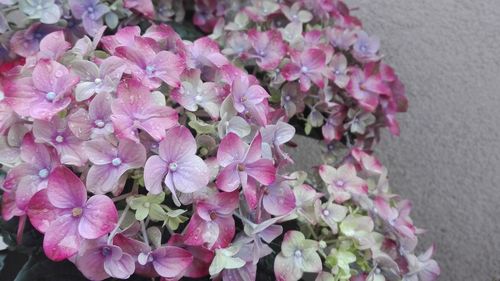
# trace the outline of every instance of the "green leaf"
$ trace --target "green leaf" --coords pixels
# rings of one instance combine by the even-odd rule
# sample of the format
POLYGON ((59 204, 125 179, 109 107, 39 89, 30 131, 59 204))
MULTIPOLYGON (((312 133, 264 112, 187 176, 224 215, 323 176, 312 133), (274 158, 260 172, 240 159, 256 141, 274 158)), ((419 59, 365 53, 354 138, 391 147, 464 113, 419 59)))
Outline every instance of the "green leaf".
POLYGON ((199 38, 204 36, 204 34, 197 29, 194 25, 186 21, 181 22, 183 23, 171 22, 166 23, 171 26, 181 37, 184 41, 185 40, 193 41, 199 38))
POLYGON ((54 262, 50 260, 41 254, 30 257, 26 264, 21 269, 14 281, 44 281, 48 280, 53 281, 88 281, 77 269, 72 263, 68 261, 60 262, 54 262))

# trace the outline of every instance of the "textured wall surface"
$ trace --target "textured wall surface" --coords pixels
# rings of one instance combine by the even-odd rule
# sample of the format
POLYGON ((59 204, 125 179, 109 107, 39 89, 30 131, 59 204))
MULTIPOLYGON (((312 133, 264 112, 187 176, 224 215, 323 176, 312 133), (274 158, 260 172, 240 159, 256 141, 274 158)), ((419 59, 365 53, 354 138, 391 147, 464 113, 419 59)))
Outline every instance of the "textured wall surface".
MULTIPOLYGON (((381 38, 386 61, 394 67, 407 87, 410 104, 410 112, 400 117, 402 134, 399 138, 385 137, 377 152, 389 169, 393 189, 415 202, 413 216, 417 225, 429 229, 420 242, 427 247, 433 240, 437 246, 436 258, 442 267, 442 276, 439 280, 449 281, 468 280, 488 281, 500 280, 500 64, 500 0, 494 0, 346 0, 351 7, 360 7, 355 13, 362 19, 365 29, 381 38)), ((302 165, 317 163, 319 147, 316 143, 299 139, 301 146, 294 159, 303 159, 302 165)))

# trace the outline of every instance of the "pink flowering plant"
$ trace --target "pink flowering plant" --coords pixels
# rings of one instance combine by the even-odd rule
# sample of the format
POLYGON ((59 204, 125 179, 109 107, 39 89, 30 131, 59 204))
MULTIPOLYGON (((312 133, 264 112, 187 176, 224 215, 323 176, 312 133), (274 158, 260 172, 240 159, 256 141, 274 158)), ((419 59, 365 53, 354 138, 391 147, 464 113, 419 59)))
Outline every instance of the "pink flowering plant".
POLYGON ((406 110, 405 90, 392 69, 381 61, 379 41, 362 30, 361 24, 341 1, 286 1, 256 0, 251 2, 198 0, 193 3, 167 0, 70 1, 0 0, 0 42, 8 42, 0 76, 0 163, 5 176, 0 179, 2 205, 0 230, 11 249, 31 256, 15 280, 32 280, 39 277, 49 280, 99 280, 111 279, 146 280, 275 280, 284 281, 391 280, 436 281, 441 271, 432 257, 434 246, 418 256, 415 252, 422 229, 415 226, 410 216, 411 203, 390 192, 387 171, 371 152, 382 126, 397 134, 399 130, 394 114, 406 110), (328 149, 311 171, 293 171, 291 164, 297 162, 288 154, 296 145, 292 142, 296 131, 324 139, 328 149), (183 19, 191 19, 197 29, 178 28, 189 24, 183 19), (13 21, 14 15, 24 16, 24 20, 13 21))

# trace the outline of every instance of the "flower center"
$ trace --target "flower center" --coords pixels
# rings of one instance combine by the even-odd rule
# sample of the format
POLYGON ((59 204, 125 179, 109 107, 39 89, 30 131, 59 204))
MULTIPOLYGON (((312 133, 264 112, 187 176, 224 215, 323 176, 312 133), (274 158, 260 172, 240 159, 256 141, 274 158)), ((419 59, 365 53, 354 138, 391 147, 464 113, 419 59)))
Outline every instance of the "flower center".
POLYGON ((302 256, 302 252, 300 250, 296 250, 294 253, 294 256, 298 258, 301 258, 302 256))
POLYGON ((104 246, 101 250, 102 257, 103 256, 105 257, 110 255, 112 251, 110 247, 105 246, 105 248, 104 246))
POLYGON ((55 139, 56 142, 58 143, 62 143, 64 141, 64 137, 60 135, 58 135, 55 139))
POLYGON ((301 68, 301 72, 306 73, 310 70, 309 69, 307 66, 302 66, 301 68))
POLYGON ((150 202, 144 202, 143 205, 144 208, 150 208, 151 205, 150 202))
POLYGON ((94 7, 90 6, 87 8, 88 13, 94 13, 95 10, 94 7))
POLYGON ((148 75, 152 75, 155 70, 155 67, 153 66, 147 66, 146 69, 146 71, 148 75))
POLYGON ((217 218, 217 214, 216 213, 212 211, 211 213, 210 211, 210 216, 211 220, 215 220, 217 218))
POLYGON ((335 185, 340 188, 344 187, 345 185, 345 181, 341 180, 337 180, 336 182, 335 180, 335 185))
POLYGON ((176 171, 178 167, 177 163, 175 162, 173 162, 169 164, 169 170, 174 171, 176 171))
POLYGON ((291 97, 289 96, 285 96, 285 101, 291 101, 291 97))
POLYGON ((265 52, 262 50, 261 50, 257 53, 261 56, 265 56, 265 52))
POLYGON ((376 268, 375 271, 376 274, 380 274, 381 272, 380 268, 376 268))
POLYGON ((38 4, 36 8, 38 10, 43 10, 43 6, 40 4, 38 4))
POLYGON ((99 119, 100 120, 97 120, 93 123, 99 128, 103 128, 105 125, 104 121, 103 121, 99 119))
POLYGON ((198 94, 195 98, 196 103, 197 102, 201 102, 202 101, 202 97, 199 95, 198 94))
POLYGON ((83 211, 83 209, 79 207, 75 207, 77 208, 73 208, 72 211, 72 216, 75 217, 80 217, 82 215, 83 211))
POLYGON ((51 102, 55 99, 56 95, 56 93, 52 91, 49 92, 45 94, 47 95, 45 96, 46 100, 51 102))
POLYGON ((94 81, 95 84, 99 84, 102 83, 102 79, 98 78, 97 77, 94 81))
POLYGON ((366 45, 362 45, 358 48, 360 48, 360 51, 364 53, 367 52, 368 49, 366 45))
POLYGON ((112 165, 116 167, 121 165, 122 164, 122 160, 118 157, 114 158, 112 161, 112 165))
POLYGON ((39 177, 43 179, 47 178, 49 174, 49 171, 48 170, 44 168, 45 169, 41 169, 38 173, 39 177))
POLYGON ((237 167, 238 171, 242 172, 245 171, 245 165, 243 163, 239 163, 237 167))
POLYGON ((330 215, 330 211, 326 209, 325 208, 322 212, 325 217, 326 217, 330 215))
POLYGON ((339 70, 335 70, 334 74, 336 75, 340 75, 341 73, 341 71, 339 70))

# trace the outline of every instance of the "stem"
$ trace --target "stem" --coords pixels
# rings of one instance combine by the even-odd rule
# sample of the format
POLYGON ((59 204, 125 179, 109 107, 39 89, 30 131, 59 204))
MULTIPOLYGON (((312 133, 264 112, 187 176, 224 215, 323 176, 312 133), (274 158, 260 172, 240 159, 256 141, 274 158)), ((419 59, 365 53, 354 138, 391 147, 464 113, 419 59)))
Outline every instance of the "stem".
POLYGON ((138 183, 135 181, 133 186, 131 192, 124 194, 118 196, 113 198, 112 200, 113 202, 117 202, 127 198, 130 196, 132 196, 138 194, 138 183))
POLYGON ((145 221, 140 221, 141 226, 141 230, 144 242, 149 246, 150 244, 149 245, 149 240, 147 235, 146 226, 144 222, 145 221))
POLYGON ((307 227, 310 231, 315 240, 318 240, 318 237, 315 232, 312 226, 313 225, 307 224, 306 225, 307 227))
POLYGON ((108 238, 108 242, 107 240, 108 245, 112 244, 112 241, 114 237, 118 231, 120 226, 123 222, 130 208, 131 207, 127 204, 126 208, 123 211, 115 227, 108 238))

